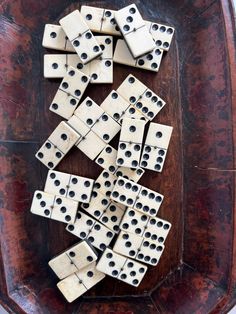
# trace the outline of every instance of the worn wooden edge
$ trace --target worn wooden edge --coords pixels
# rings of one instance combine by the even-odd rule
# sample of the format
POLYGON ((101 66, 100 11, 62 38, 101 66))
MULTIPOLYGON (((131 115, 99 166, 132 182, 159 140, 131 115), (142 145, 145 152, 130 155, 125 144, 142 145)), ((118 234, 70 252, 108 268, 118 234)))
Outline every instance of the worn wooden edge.
POLYGON ((227 313, 231 308, 235 306, 236 302, 236 195, 235 191, 236 183, 236 174, 235 176, 236 168, 236 107, 236 73, 235 69, 236 61, 236 7, 233 0, 221 0, 221 4, 222 12, 223 13, 226 32, 225 31, 226 36, 229 65, 230 76, 231 84, 231 91, 232 115, 233 119, 232 123, 233 131, 234 154, 233 158, 234 162, 234 169, 232 169, 234 176, 234 187, 233 191, 234 195, 234 212, 232 224, 232 248, 231 267, 231 271, 228 288, 226 293, 222 299, 215 307, 211 312, 212 314, 223 313, 227 313))
MULTIPOLYGON (((227 47, 229 63, 232 97, 232 113, 233 119, 232 123, 233 127, 233 140, 236 145, 236 74, 235 70, 236 58, 236 33, 235 35, 236 26, 235 22, 236 16, 235 14, 233 0, 221 0, 221 6, 225 24, 227 47)), ((221 291, 220 297, 217 303, 210 310, 210 314, 223 313, 227 313, 236 303, 236 246, 234 245, 236 242, 236 236, 235 232, 236 228, 236 220, 234 214, 234 220, 232 223, 232 230, 233 234, 232 245, 231 274, 230 281, 226 292, 221 291)), ((0 294, 0 304, 10 313, 26 313, 14 300, 11 296, 17 291, 11 292, 7 290, 7 282, 5 277, 3 259, 2 261, 1 249, 0 252, 0 281, 1 287, 5 286, 4 291, 2 290, 0 294)), ((150 298, 152 302, 156 303, 153 297, 153 294, 158 292, 168 284, 171 284, 171 278, 174 277, 170 275, 170 277, 167 277, 151 295, 150 298)), ((236 150, 234 150, 234 169, 232 169, 233 174, 236 167, 235 162, 236 158, 236 150)), ((103 301, 110 301, 118 298, 104 298, 103 301)), ((121 300, 127 301, 127 297, 119 297, 120 302, 121 300)), ((234 204, 236 204, 236 195, 234 192, 234 204)), ((102 301, 100 300, 93 299, 93 303, 102 301)), ((91 302, 90 298, 84 300, 85 302, 91 302)), ((234 174, 234 181, 236 187, 236 178, 234 174)), ((236 209, 234 206, 234 212, 236 215, 236 209)), ((148 299, 148 296, 140 299, 148 299)), ((160 308, 162 313, 162 305, 160 308)))

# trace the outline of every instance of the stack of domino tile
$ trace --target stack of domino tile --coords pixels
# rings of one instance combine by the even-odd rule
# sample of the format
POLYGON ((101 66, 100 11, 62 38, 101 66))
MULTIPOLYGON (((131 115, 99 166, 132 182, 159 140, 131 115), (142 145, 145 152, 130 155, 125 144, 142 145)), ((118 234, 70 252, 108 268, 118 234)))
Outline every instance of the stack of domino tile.
POLYGON ((35 155, 49 170, 43 191, 39 190, 35 191, 31 207, 31 213, 67 224, 65 229, 81 241, 50 260, 48 264, 60 280, 57 285, 68 302, 72 302, 98 283, 107 275, 136 287, 141 283, 149 265, 157 266, 164 249, 164 243, 171 228, 171 223, 156 216, 165 196, 159 193, 137 183, 144 174, 146 169, 161 172, 165 161, 173 127, 151 122, 166 104, 162 98, 131 74, 123 81, 117 90, 111 90, 100 106, 88 96, 80 103, 88 84, 113 83, 113 62, 156 72, 158 71, 164 52, 169 50, 174 32, 172 27, 143 20, 136 5, 132 4, 118 11, 87 6, 81 6, 81 12, 75 10, 60 20, 60 25, 46 24, 43 38, 43 47, 63 51, 67 54, 44 54, 44 77, 49 78, 59 78, 63 79, 50 105, 50 110, 64 118, 35 155), (54 170, 73 145, 103 168, 97 179, 92 179, 54 170), (109 143, 120 132, 118 149, 113 148, 109 143), (113 36, 124 36, 117 41, 113 56, 113 36), (144 129, 148 124, 148 132, 144 141, 144 129), (93 31, 104 35, 94 36, 93 31))

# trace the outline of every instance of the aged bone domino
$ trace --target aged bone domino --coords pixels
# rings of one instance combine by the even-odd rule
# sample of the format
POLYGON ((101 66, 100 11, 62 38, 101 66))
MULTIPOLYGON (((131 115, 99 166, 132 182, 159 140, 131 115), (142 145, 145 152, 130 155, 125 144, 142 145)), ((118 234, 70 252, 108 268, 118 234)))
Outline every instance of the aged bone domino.
POLYGON ((110 197, 110 195, 112 191, 117 180, 117 176, 106 170, 103 170, 102 172, 95 181, 94 186, 94 191, 96 191, 106 196, 106 197, 110 197))
POLYGON ((81 212, 78 212, 77 217, 74 223, 68 225, 66 229, 66 230, 70 232, 76 236, 84 240, 86 239, 89 243, 90 244, 100 250, 105 250, 105 248, 109 245, 113 238, 115 234, 114 232, 113 232, 108 228, 99 222, 87 215, 81 212))
POLYGON ((81 241, 81 242, 71 247, 64 252, 58 255, 49 261, 49 265, 51 269, 52 269, 59 279, 62 279, 72 274, 73 273, 78 271, 87 266, 93 262, 97 260, 97 254, 95 250, 85 241, 81 241))
POLYGON ((94 190, 92 194, 91 202, 88 204, 82 204, 81 207, 89 214, 107 227, 111 230, 116 233, 119 231, 119 225, 124 214, 125 208, 122 208, 122 205, 118 204, 110 200, 110 198, 95 190, 94 190))
POLYGON ((89 83, 89 77, 80 71, 72 67, 68 67, 68 71, 61 84, 51 104, 49 109, 53 112, 61 116, 66 119, 69 119, 73 114, 80 101, 80 100, 84 93, 89 83))
POLYGON ((140 163, 140 166, 144 168, 160 172, 162 171, 166 156, 169 144, 173 129, 173 127, 155 123, 151 123, 149 127, 148 133, 146 139, 140 163))
POLYGON ((75 52, 74 48, 73 47, 65 33, 60 25, 46 24, 45 27, 44 32, 42 45, 43 47, 51 49, 64 51, 69 52, 75 52))
POLYGON ((138 168, 141 152, 143 137, 144 133, 145 121, 137 119, 124 118, 123 120, 120 137, 117 156, 116 163, 120 166, 134 168, 138 168))
POLYGON ((105 278, 105 274, 101 272, 96 269, 96 262, 93 262, 93 263, 72 274, 59 282, 57 285, 58 288, 69 303, 73 302, 75 300, 86 292, 98 283, 105 278))
POLYGON ((62 159, 79 139, 82 136, 76 132, 65 122, 61 122, 52 133, 36 154, 36 158, 38 159, 45 165, 50 169, 54 169, 59 163, 62 159))
POLYGON ((115 20, 115 11, 113 10, 82 5, 80 10, 81 14, 84 18, 90 29, 94 32, 120 36, 121 34, 115 20))
POLYGON ((153 266, 157 265, 162 254, 164 250, 164 245, 159 243, 158 244, 148 239, 145 239, 135 234, 132 234, 127 232, 121 231, 114 246, 113 250, 118 253, 131 258, 141 261, 141 262, 149 264, 153 266))
POLYGON ((78 54, 44 54, 44 78, 63 78, 66 74, 69 66, 71 66, 81 71, 86 75, 90 77, 90 84, 113 83, 113 38, 110 36, 95 36, 95 37, 103 52, 99 57, 86 64, 81 63, 78 54))
POLYGON ((59 22, 72 44, 80 59, 83 64, 85 64, 102 54, 102 51, 99 45, 82 16, 77 9, 60 20, 59 22))
POLYGON ((151 51, 155 48, 155 44, 151 35, 147 27, 145 22, 142 18, 135 4, 132 4, 115 12, 115 17, 116 21, 125 40, 134 58, 137 58, 151 51), (141 43, 143 44, 136 44, 141 43))
POLYGON ((99 106, 89 97, 87 97, 80 105, 74 113, 78 118, 82 120, 85 124, 105 142, 107 143, 111 141, 111 140, 120 130, 120 125, 111 117, 99 106))
POLYGON ((66 223, 74 223, 77 214, 78 202, 62 197, 51 194, 41 191, 35 191, 31 207, 31 213, 42 216, 48 218, 66 223))
POLYGON ((157 47, 166 51, 168 51, 170 47, 173 37, 175 30, 174 28, 169 26, 157 23, 153 23, 148 21, 146 21, 146 24, 149 30, 149 31, 153 38, 155 42, 157 47))
POLYGON ((147 270, 147 266, 135 261, 121 255, 115 252, 108 248, 103 252, 103 253, 101 258, 97 264, 96 269, 108 275, 118 279, 136 287, 140 284, 147 270))
POLYGON ((142 82, 132 75, 129 75, 122 83, 117 90, 117 91, 122 97, 128 101, 149 120, 153 120, 156 115, 160 112, 165 105, 165 101, 156 94, 146 86, 142 82))
POLYGON ((147 54, 136 59, 134 58, 133 57, 127 45, 124 40, 120 39, 119 38, 116 45, 113 59, 115 63, 123 64, 126 65, 151 71, 158 72, 161 62, 163 54, 163 50, 156 47, 155 49, 147 54))
POLYGON ((111 195, 111 199, 128 207, 133 208, 137 210, 150 216, 156 216, 157 213, 162 203, 164 196, 154 191, 149 189, 123 177, 119 177, 116 183, 111 195))
POLYGON ((117 177, 122 176, 135 182, 138 182, 144 173, 144 170, 140 167, 136 169, 132 168, 120 167, 116 165, 117 154, 117 150, 108 144, 101 152, 96 159, 95 162, 99 165, 104 169, 116 175, 117 177))
POLYGON ((114 90, 106 97, 106 99, 102 102, 101 107, 105 111, 116 121, 121 125, 124 117, 128 117, 138 119, 140 119, 144 121, 148 121, 148 119, 138 110, 114 90))
POLYGON ((166 239, 171 228, 171 224, 167 221, 164 220, 157 217, 151 217, 147 215, 137 211, 131 208, 128 208, 125 213, 122 219, 120 226, 121 230, 126 231, 130 233, 136 234, 144 238, 150 239, 151 241, 159 243, 164 243, 166 239))
POLYGON ((53 170, 50 170, 48 173, 45 185, 44 192, 50 193, 72 199, 79 202, 88 203, 90 202, 94 181, 95 180, 91 179, 66 173, 53 170))
POLYGON ((89 159, 94 160, 102 151, 105 148, 106 144, 102 139, 98 136, 81 120, 76 116, 74 114, 68 121, 68 123, 80 136, 79 140, 75 143, 75 146, 86 155, 89 159))

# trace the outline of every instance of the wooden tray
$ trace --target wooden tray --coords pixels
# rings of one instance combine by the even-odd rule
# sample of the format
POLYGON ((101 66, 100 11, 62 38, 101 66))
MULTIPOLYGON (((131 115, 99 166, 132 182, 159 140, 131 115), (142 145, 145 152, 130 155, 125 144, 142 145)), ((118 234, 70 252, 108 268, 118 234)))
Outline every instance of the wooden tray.
MULTIPOLYGON (((1 1, 0 43, 1 95, 0 129, 1 137, 0 150, 1 184, 0 205, 1 246, 0 281, 0 297, 2 305, 11 313, 94 313, 136 313, 140 314, 149 313, 224 313, 235 304, 236 263, 235 230, 235 145, 236 139, 235 126, 236 112, 235 29, 232 3, 226 0, 155 0, 135 1, 146 19, 171 24, 177 29, 172 47, 165 57, 158 75, 119 65, 115 66, 114 85, 90 86, 87 93, 99 104, 112 88, 116 88, 129 73, 133 73, 168 102, 155 121, 174 126, 174 132, 163 174, 147 172, 141 183, 162 192, 166 197, 159 216, 172 222, 173 228, 167 241, 164 254, 158 267, 151 268, 139 288, 134 288, 108 277, 78 301, 68 305, 56 288, 57 280, 47 265, 48 259, 79 240, 65 231, 65 225, 30 214, 29 209, 33 191, 43 187, 47 171, 34 157, 34 153, 61 119, 47 109, 59 85, 58 80, 47 80, 43 78, 43 54, 47 52, 41 46, 44 23, 57 23, 60 17, 78 7, 78 1, 44 0, 1 1)), ((102 169, 74 148, 57 169, 96 178, 102 169)), ((80 1, 80 3, 116 9, 134 1, 119 0, 107 1, 80 1)))

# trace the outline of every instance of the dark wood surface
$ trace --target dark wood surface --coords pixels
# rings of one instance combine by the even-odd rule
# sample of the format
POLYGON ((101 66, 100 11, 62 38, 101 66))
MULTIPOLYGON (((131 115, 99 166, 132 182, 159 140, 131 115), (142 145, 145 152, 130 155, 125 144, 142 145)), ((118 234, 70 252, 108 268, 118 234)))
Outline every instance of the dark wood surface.
MULTIPOLYGON (((134 288, 108 277, 72 305, 67 304, 56 288, 57 280, 47 265, 49 259, 79 240, 67 232, 63 224, 30 214, 29 210, 33 190, 43 188, 47 170, 33 155, 61 119, 47 109, 59 85, 59 80, 47 80, 43 78, 43 53, 51 53, 41 47, 44 23, 58 23, 59 18, 79 6, 77 1, 43 0, 39 1, 27 0, 7 1, 0 2, 1 15, 0 20, 0 139, 0 224, 1 230, 0 295, 1 303, 12 313, 127 313, 181 313, 223 313, 235 303, 235 208, 235 106, 236 92, 234 20, 230 1, 184 0, 116 1, 80 1, 80 5, 86 4, 114 9, 118 9, 129 3, 136 2, 145 19, 166 23, 176 27, 176 34, 170 50, 165 56, 159 72, 155 74, 115 64, 114 85, 91 85, 85 93, 99 103, 104 99, 111 89, 115 89, 130 72, 138 77, 165 100, 167 105, 154 121, 174 126, 174 130, 164 170, 161 174, 147 171, 141 183, 166 195, 159 216, 170 221, 173 227, 167 240, 165 251, 158 266, 150 269, 139 288, 134 288)), ((96 178, 102 169, 83 155, 78 149, 74 148, 59 166, 59 170, 96 178)))

